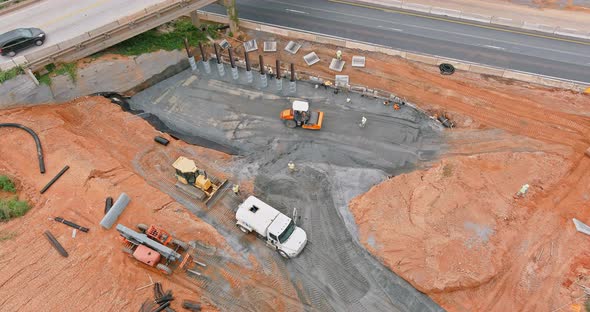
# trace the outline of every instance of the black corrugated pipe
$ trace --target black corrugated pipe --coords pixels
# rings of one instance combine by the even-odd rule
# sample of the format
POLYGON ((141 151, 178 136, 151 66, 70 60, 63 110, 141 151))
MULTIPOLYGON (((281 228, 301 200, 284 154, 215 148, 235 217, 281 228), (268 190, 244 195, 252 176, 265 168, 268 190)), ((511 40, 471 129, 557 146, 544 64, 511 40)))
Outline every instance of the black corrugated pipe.
POLYGON ((68 253, 52 234, 50 231, 46 230, 44 233, 47 238, 51 244, 58 252, 58 253, 64 257, 68 257, 68 253))
POLYGON ((46 184, 40 192, 42 194, 48 190, 70 167, 67 164, 59 173, 46 184))
POLYGON ((264 64, 263 55, 261 54, 259 55, 260 73, 261 75, 266 74, 266 69, 265 71, 264 64))
POLYGON ((214 43, 214 48, 216 56, 217 62, 219 64, 221 64, 221 59, 220 54, 218 48, 218 44, 216 43, 214 43))
POLYGON ((295 76, 294 63, 291 63, 290 68, 291 66, 291 80, 289 81, 294 82, 295 80, 295 76))
POLYGON ((277 80, 281 79, 280 64, 280 60, 277 59, 276 62, 276 76, 277 80))
POLYGON ((233 55, 232 48, 230 48, 232 47, 228 48, 228 51, 230 60, 231 68, 235 68, 236 67, 235 65, 235 61, 233 55))
POLYGON ((14 123, 0 123, 0 127, 9 127, 18 128, 27 131, 33 138, 35 142, 37 149, 37 155, 39 164, 40 172, 40 173, 44 174, 45 172, 45 167, 41 143, 38 136, 37 135, 33 130, 27 127, 20 124, 14 123))
POLYGON ((245 59, 246 69, 248 72, 251 71, 250 63, 249 58, 248 52, 247 51, 243 52, 245 53, 245 59))
POLYGON ((202 60, 203 62, 207 62, 208 60, 206 56, 205 49, 202 44, 203 43, 199 42, 199 47, 201 52, 202 60))

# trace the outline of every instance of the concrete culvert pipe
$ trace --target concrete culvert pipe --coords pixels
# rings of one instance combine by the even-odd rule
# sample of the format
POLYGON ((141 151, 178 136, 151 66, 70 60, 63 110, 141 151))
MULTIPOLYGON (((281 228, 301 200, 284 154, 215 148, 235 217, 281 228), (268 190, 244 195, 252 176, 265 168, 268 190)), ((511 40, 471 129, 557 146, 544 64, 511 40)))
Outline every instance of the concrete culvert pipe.
POLYGON ((0 123, 0 127, 9 127, 18 128, 27 131, 33 138, 35 142, 37 150, 37 154, 39 165, 40 173, 43 174, 45 173, 45 167, 42 149, 41 143, 38 136, 37 135, 33 130, 27 127, 20 124, 14 123, 0 123))
POLYGON ((121 193, 121 194, 117 200, 109 210, 103 218, 100 223, 101 226, 106 229, 110 229, 116 221, 120 215, 130 202, 130 198, 125 193, 121 193))

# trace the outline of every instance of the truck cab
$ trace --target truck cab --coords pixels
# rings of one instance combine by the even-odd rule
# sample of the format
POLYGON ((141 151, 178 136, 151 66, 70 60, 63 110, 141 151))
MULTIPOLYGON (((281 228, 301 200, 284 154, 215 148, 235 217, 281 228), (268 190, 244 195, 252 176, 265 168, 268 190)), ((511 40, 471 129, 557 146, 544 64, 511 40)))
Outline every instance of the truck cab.
POLYGON ((254 196, 250 196, 239 206, 235 216, 237 220, 236 225, 245 233, 255 232, 258 236, 266 241, 268 245, 274 248, 285 258, 295 257, 300 254, 307 242, 307 236, 304 230, 297 226, 292 219, 277 210, 254 196))

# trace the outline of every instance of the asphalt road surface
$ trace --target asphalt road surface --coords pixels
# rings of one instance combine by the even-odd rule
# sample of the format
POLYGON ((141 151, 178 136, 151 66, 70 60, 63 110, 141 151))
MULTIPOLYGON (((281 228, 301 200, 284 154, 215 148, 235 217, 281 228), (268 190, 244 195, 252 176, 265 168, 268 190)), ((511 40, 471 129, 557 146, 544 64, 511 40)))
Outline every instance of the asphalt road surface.
MULTIPOLYGON (((306 232, 310 242, 298 257, 286 261, 263 242, 241 232, 235 225, 235 210, 240 202, 230 192, 210 208, 204 209, 175 189, 173 176, 168 166, 174 159, 167 149, 149 147, 145 154, 139 154, 134 162, 134 169, 153 186, 165 192, 203 220, 214 226, 237 254, 243 257, 242 266, 247 266, 252 256, 263 265, 267 278, 274 279, 271 268, 277 267, 289 277, 278 278, 272 283, 291 283, 298 295, 292 298, 266 291, 274 289, 272 285, 229 289, 219 279, 201 287, 222 311, 264 311, 275 310, 269 303, 282 302, 285 311, 299 311, 302 304, 306 311, 443 311, 436 303, 389 270, 367 252, 358 240, 355 222, 348 208, 348 202, 390 176, 411 170, 422 162, 436 158, 441 147, 441 128, 427 116, 406 105, 397 111, 377 100, 354 93, 334 94, 331 89, 316 88, 310 83, 298 82, 296 93, 291 93, 287 79, 282 79, 282 92, 277 91, 276 80, 269 80, 268 87, 261 89, 259 72, 253 72, 254 82, 248 84, 244 70, 240 71, 238 80, 233 81, 229 66, 225 66, 225 75, 220 77, 215 63, 211 62, 212 73, 206 75, 201 63, 199 73, 188 70, 167 79, 136 94, 131 101, 131 108, 153 114, 180 138, 214 148, 234 151, 236 155, 231 165, 223 165, 210 162, 202 164, 227 173, 244 181, 254 181, 254 194, 289 216, 297 208, 297 222, 306 232), (309 99, 311 108, 326 112, 323 127, 319 131, 287 128, 279 118, 280 112, 290 106, 288 96, 309 99), (286 166, 289 161, 296 163, 296 172, 289 172, 286 166), (367 118, 366 128, 358 127, 362 116, 367 118)), ((207 159, 196 153, 190 159, 207 159)), ((241 278, 237 271, 234 280, 241 278)))
MULTIPOLYGON (((590 83, 590 42, 576 39, 555 37, 540 33, 528 33, 524 31, 424 15, 419 13, 394 10, 362 7, 323 0, 303 0, 291 1, 269 0, 238 0, 238 13, 241 18, 367 42, 404 50, 435 55, 553 77, 590 83)), ((225 9, 218 5, 210 5, 203 10, 225 15, 225 9)))
MULTIPOLYGON (((21 52, 17 56, 68 40, 89 31, 119 19, 125 16, 139 11, 146 7, 164 1, 162 0, 128 0, 124 1, 114 0, 46 0, 31 5, 11 13, 0 16, 0 34, 16 28, 25 27, 38 27, 47 33, 47 39, 44 45, 40 47, 33 47, 21 52)), ((0 64, 10 60, 10 58, 6 56, 0 56, 0 64)))

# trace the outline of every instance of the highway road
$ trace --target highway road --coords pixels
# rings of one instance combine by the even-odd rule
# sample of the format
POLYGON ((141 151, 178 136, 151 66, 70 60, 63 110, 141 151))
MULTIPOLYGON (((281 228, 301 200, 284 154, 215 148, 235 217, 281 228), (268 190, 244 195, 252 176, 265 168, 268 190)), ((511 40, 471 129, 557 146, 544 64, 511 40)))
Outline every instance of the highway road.
MULTIPOLYGON (((590 83, 590 42, 576 39, 555 37, 549 35, 463 21, 394 9, 372 8, 341 3, 340 1, 308 0, 287 1, 275 0, 238 0, 238 13, 241 18, 377 44, 403 50, 435 55, 553 77, 590 83)), ((203 9, 206 11, 225 14, 224 8, 218 5, 211 5, 203 9)))
MULTIPOLYGON (((128 0, 124 1, 116 0, 45 0, 8 14, 0 15, 0 33, 21 27, 37 27, 47 32, 47 40, 43 46, 33 48, 20 52, 17 56, 48 46, 62 42, 104 25, 141 10, 151 5, 164 1, 165 0, 128 0)), ((0 57, 0 63, 10 61, 9 57, 0 57)))

